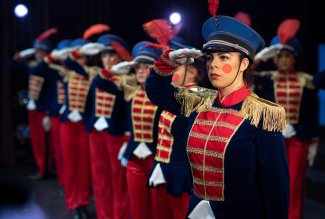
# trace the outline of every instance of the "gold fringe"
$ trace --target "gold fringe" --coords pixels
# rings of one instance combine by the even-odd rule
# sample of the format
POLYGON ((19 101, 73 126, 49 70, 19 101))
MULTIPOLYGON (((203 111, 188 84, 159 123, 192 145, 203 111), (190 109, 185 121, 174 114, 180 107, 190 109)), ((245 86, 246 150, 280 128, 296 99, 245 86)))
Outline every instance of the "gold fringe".
POLYGON ((188 88, 179 88, 178 92, 175 95, 176 100, 180 103, 182 107, 181 111, 184 116, 189 117, 192 112, 201 112, 206 111, 210 108, 211 108, 217 95, 217 92, 213 90, 198 87, 194 87, 198 91, 194 91, 188 88))
POLYGON ((286 116, 284 108, 282 106, 258 97, 255 93, 251 93, 251 95, 244 100, 240 113, 244 118, 249 119, 251 124, 257 127, 262 118, 263 121, 263 129, 269 131, 284 131, 286 124, 286 116))
POLYGON ((121 83, 121 85, 120 85, 124 92, 124 99, 127 101, 131 100, 134 96, 136 92, 139 88, 138 84, 137 83, 137 79, 136 81, 135 75, 124 75, 120 77, 121 83))

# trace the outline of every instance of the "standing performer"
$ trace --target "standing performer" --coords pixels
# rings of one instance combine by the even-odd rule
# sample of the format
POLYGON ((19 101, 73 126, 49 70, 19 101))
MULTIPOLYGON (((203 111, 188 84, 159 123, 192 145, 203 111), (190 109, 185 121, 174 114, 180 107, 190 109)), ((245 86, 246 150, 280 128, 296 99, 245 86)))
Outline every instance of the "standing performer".
MULTIPOLYGON (((189 195, 192 188, 192 176, 186 152, 186 129, 188 119, 181 115, 177 116, 165 110, 164 110, 160 117, 158 128, 158 141, 157 145, 154 165, 153 165, 151 174, 149 176, 149 185, 164 190, 167 194, 160 195, 158 198, 159 203, 165 202, 165 213, 169 216, 166 218, 185 218, 189 203, 189 195)), ((195 87, 199 81, 201 73, 201 69, 200 61, 196 60, 195 62, 186 66, 184 65, 178 67, 173 75, 172 84, 176 87, 195 87)))
POLYGON ((272 39, 270 47, 264 49, 256 55, 255 61, 255 65, 261 61, 266 61, 272 57, 274 62, 277 67, 277 71, 264 71, 256 73, 254 82, 255 88, 255 93, 268 100, 273 101, 281 105, 285 108, 287 117, 286 116, 287 123, 286 128, 283 133, 285 140, 290 178, 290 196, 289 219, 298 219, 302 218, 303 203, 304 195, 304 187, 305 171, 308 160, 310 166, 313 165, 318 145, 318 141, 317 132, 318 128, 317 119, 317 98, 314 84, 312 83, 313 77, 305 72, 296 70, 295 66, 297 59, 301 54, 301 46, 298 40, 294 37, 299 27, 300 21, 293 19, 287 19, 279 25, 278 31, 278 35, 272 39))
MULTIPOLYGON (((73 71, 73 73, 67 74, 64 79, 65 97, 65 104, 66 108, 61 116, 60 136, 61 140, 64 164, 64 190, 67 209, 76 217, 85 218, 86 216, 85 208, 90 202, 90 176, 89 143, 89 138, 83 122, 86 99, 91 81, 97 73, 97 71, 87 66, 87 57, 83 54, 81 48, 79 53, 77 49, 71 52, 70 57, 64 60, 64 65, 73 71)), ((80 38, 71 42, 71 48, 79 48, 88 42, 80 38)))
POLYGON ((129 215, 129 205, 126 180, 126 170, 122 167, 118 158, 118 154, 124 142, 126 141, 125 136, 127 120, 128 117, 126 104, 123 91, 120 87, 121 78, 118 76, 110 77, 111 66, 122 61, 131 61, 132 55, 128 52, 129 48, 127 44, 120 36, 109 34, 100 37, 97 42, 104 46, 100 53, 102 64, 104 68, 99 71, 99 73, 92 81, 87 99, 85 113, 86 128, 89 133, 92 180, 95 202, 97 217, 99 219, 113 218, 118 219, 127 219, 129 215))
POLYGON ((112 73, 121 74, 129 73, 131 68, 135 67, 135 77, 130 77, 125 80, 122 85, 128 105, 129 114, 131 121, 131 133, 130 140, 123 154, 122 165, 126 166, 127 176, 127 184, 130 201, 131 219, 147 219, 156 218, 155 214, 161 213, 155 211, 157 203, 156 204, 157 196, 156 191, 151 189, 146 186, 147 179, 152 165, 157 143, 158 131, 158 121, 160 116, 161 110, 150 102, 144 89, 144 84, 154 62, 158 58, 161 53, 160 49, 155 48, 153 43, 143 41, 135 45, 132 52, 133 58, 133 62, 122 62, 112 67, 112 73), (137 86, 131 86, 132 78, 136 80, 137 86))
POLYGON ((53 149, 49 140, 49 117, 47 116, 50 104, 51 96, 50 81, 45 79, 44 75, 43 75, 35 69, 36 64, 42 61, 45 56, 51 51, 51 44, 48 38, 53 34, 57 32, 56 28, 51 28, 40 35, 34 42, 34 48, 22 51, 14 57, 14 65, 22 66, 24 68, 26 73, 29 73, 28 90, 29 101, 27 105, 30 134, 31 142, 34 156, 38 170, 37 174, 30 176, 31 179, 41 179, 44 177, 49 175, 52 170, 53 154, 53 149), (32 55, 35 54, 35 63, 31 66, 17 62, 18 60, 27 55, 32 55))
MULTIPOLYGON (((189 196, 192 185, 192 180, 190 168, 186 154, 186 136, 187 118, 183 116, 177 116, 165 110, 164 110, 160 116, 158 128, 158 140, 154 164, 149 175, 148 184, 159 192, 157 199, 159 209, 165 213, 162 215, 157 215, 157 217, 162 216, 166 218, 185 218, 189 202, 189 196)), ((191 87, 196 86, 201 77, 201 62, 197 60, 189 65, 183 65, 177 68, 173 76, 172 83, 175 87, 191 87)), ((186 43, 180 37, 172 37, 169 43, 171 49, 189 48, 193 48, 184 44, 186 43)))
POLYGON ((277 218, 286 219, 288 212, 289 186, 288 172, 283 139, 281 132, 285 125, 285 112, 283 107, 260 98, 247 89, 249 74, 247 70, 255 55, 264 45, 263 39, 253 29, 233 18, 225 16, 217 16, 209 19, 204 23, 202 29, 204 38, 207 42, 202 46, 208 60, 206 64, 210 81, 218 91, 198 87, 190 88, 176 88, 171 85, 172 76, 176 68, 183 64, 194 62, 194 58, 202 55, 201 51, 193 49, 167 50, 156 62, 146 82, 146 88, 148 96, 153 103, 178 116, 180 112, 189 117, 186 135, 187 139, 187 153, 193 176, 193 191, 191 195, 188 218, 277 218))

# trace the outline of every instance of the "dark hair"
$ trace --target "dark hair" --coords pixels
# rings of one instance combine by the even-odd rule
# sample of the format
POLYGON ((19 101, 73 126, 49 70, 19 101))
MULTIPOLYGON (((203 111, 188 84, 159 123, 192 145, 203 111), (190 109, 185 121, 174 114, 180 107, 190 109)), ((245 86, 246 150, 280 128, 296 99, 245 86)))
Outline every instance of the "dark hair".
POLYGON ((253 82, 254 76, 253 71, 251 71, 250 67, 252 63, 250 59, 246 54, 240 53, 240 58, 239 56, 240 62, 241 63, 244 58, 247 58, 249 61, 249 65, 246 69, 246 70, 243 71, 243 77, 244 83, 248 86, 252 84, 253 84, 253 82))

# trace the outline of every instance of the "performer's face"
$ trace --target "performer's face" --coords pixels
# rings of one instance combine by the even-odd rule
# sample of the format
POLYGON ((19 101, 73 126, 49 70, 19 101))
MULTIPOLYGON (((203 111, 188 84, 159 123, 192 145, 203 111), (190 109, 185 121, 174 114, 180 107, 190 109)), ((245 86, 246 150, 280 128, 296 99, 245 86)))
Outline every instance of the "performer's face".
POLYGON ((47 52, 45 50, 41 49, 36 49, 35 56, 36 61, 38 62, 43 60, 43 59, 47 54, 47 52))
POLYGON ((82 55, 77 59, 77 62, 81 65, 86 65, 87 63, 87 57, 82 55))
POLYGON ((207 54, 207 61, 206 65, 208 72, 208 76, 213 87, 222 89, 229 86, 235 80, 243 80, 243 71, 247 68, 249 64, 249 60, 245 57, 240 64, 240 52, 215 52, 207 54), (238 76, 237 74, 238 71, 238 76))
POLYGON ((139 63, 135 68, 136 74, 136 78, 139 84, 144 84, 148 75, 149 75, 151 67, 154 65, 150 64, 144 63, 139 63))
POLYGON ((115 53, 110 52, 106 52, 101 54, 101 60, 103 65, 105 69, 109 69, 114 65, 121 61, 121 60, 117 54, 115 53))
POLYGON ((172 84, 176 87, 189 85, 187 84, 191 83, 196 83, 198 72, 196 68, 188 64, 186 68, 185 65, 183 65, 178 67, 173 75, 172 80, 172 84))
POLYGON ((278 53, 274 59, 274 63, 280 71, 281 70, 286 71, 294 68, 295 61, 295 57, 294 56, 291 52, 283 50, 278 53))

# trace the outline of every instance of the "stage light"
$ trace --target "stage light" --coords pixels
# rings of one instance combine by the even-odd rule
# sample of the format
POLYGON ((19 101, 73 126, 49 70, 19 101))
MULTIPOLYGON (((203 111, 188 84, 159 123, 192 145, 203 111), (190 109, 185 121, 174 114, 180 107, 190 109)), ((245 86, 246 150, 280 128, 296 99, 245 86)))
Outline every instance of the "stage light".
POLYGON ((19 4, 15 7, 14 11, 15 15, 20 18, 26 16, 28 13, 28 8, 23 4, 19 4))
POLYGON ((178 24, 181 20, 181 15, 179 13, 175 12, 171 14, 169 18, 171 23, 174 24, 178 24))

